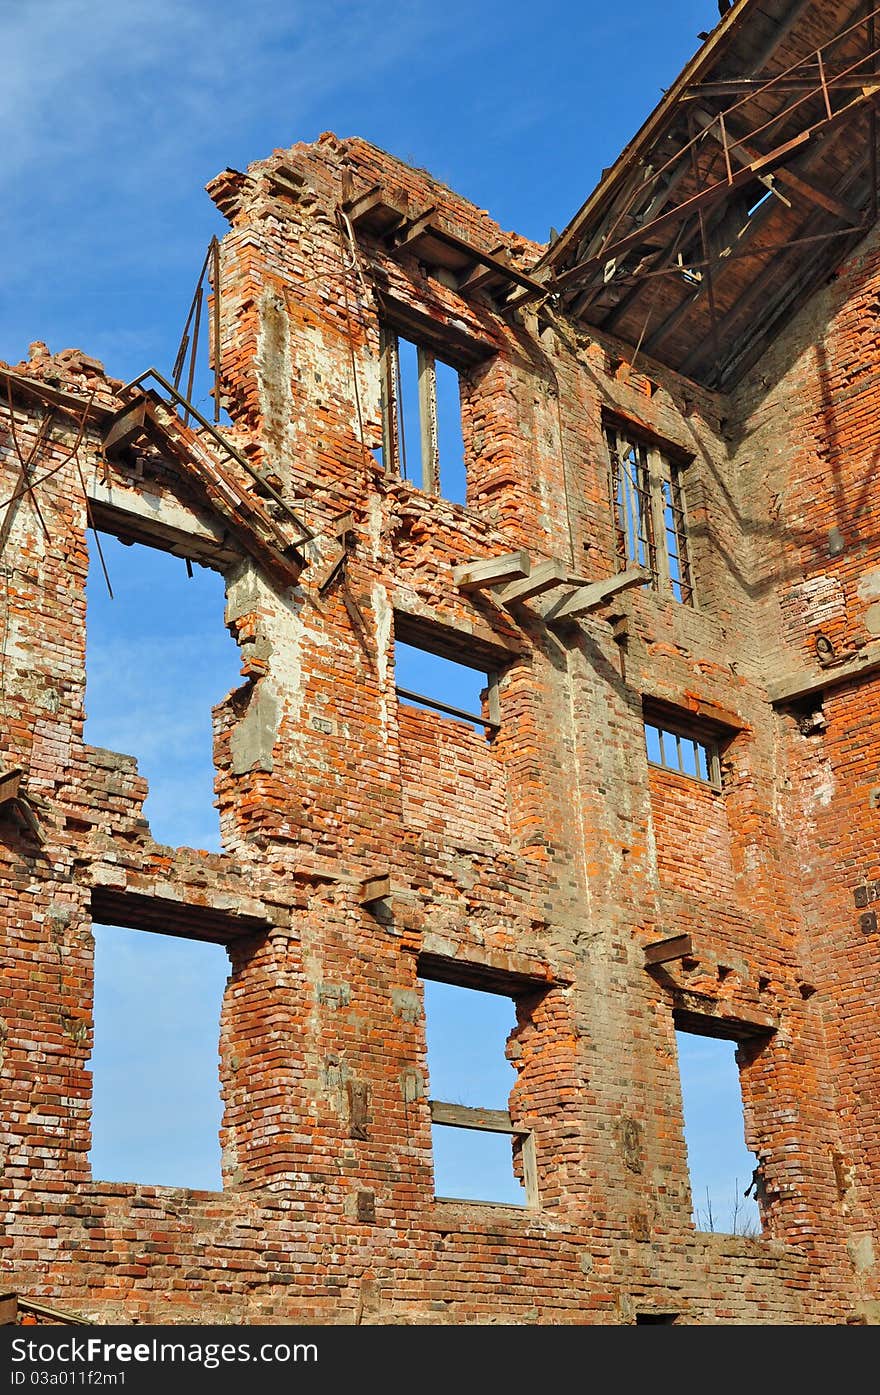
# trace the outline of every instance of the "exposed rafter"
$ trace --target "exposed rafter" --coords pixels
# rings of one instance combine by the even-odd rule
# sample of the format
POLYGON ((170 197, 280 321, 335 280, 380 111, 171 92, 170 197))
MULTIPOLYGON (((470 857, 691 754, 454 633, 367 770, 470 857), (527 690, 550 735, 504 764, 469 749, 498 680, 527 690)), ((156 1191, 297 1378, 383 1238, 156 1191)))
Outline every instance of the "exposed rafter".
POLYGON ((707 384, 726 381, 750 360, 747 343, 764 342, 765 319, 781 324, 778 307, 798 303, 877 219, 877 108, 880 98, 879 4, 828 5, 824 0, 738 0, 584 206, 532 270, 533 286, 512 289, 508 306, 549 295, 569 317, 605 330, 707 384))

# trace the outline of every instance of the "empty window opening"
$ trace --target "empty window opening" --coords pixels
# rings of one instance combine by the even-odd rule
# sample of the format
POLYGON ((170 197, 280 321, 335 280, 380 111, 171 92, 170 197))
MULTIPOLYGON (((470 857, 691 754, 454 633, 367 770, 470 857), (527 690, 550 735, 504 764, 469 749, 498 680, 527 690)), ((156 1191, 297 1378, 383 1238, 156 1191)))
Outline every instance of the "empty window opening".
POLYGON ((395 644, 395 682, 397 695, 405 703, 436 711, 462 722, 469 723, 491 736, 499 728, 496 678, 485 671, 396 639, 395 644), (484 698, 489 710, 486 716, 482 714, 484 698))
POLYGON ((606 438, 609 452, 611 503, 615 526, 615 548, 618 571, 637 564, 649 572, 654 589, 684 604, 693 605, 694 594, 681 475, 682 467, 674 458, 634 433, 616 425, 606 424, 606 438))
POLYGON ((95 924, 95 956, 92 1145, 90 1157, 93 1176, 99 1180, 215 1190, 221 1187, 219 1132, 222 1112, 218 1076, 218 1042, 220 1011, 230 964, 223 946, 112 926, 95 924))
POLYGON ((644 726, 648 762, 708 784, 717 789, 721 789, 719 746, 703 737, 683 730, 674 730, 656 719, 646 716, 644 726))
POLYGON ((85 736, 88 743, 137 757, 139 769, 150 785, 144 812, 157 841, 215 851, 220 849, 219 822, 214 806, 214 774, 211 708, 238 682, 240 655, 224 624, 224 584, 221 575, 195 563, 190 577, 184 559, 141 544, 126 544, 104 533, 101 542, 115 597, 109 596, 97 557, 92 553, 88 590, 86 723, 85 736))
POLYGON ((524 1207, 536 1204, 532 1134, 513 1128, 508 1111, 508 1100, 516 1075, 505 1057, 505 1045, 516 1020, 513 1001, 507 996, 428 980, 424 982, 435 1187, 437 1198, 487 1202, 524 1207), (519 1157, 526 1186, 515 1175, 513 1159, 519 1157))
POLYGON ((680 1314, 672 1312, 642 1311, 636 1314, 635 1321, 636 1325, 676 1325, 680 1314))
POLYGON ((741 1088, 735 1042, 677 1029, 676 1037, 683 1103, 684 1129, 690 1179, 694 1225, 700 1231, 756 1237, 762 1235, 762 1222, 755 1196, 755 1173, 758 1159, 745 1146, 741 1088))
POLYGON ((437 357, 433 350, 386 329, 382 341, 383 457, 385 467, 429 492, 462 504, 466 503, 466 480, 461 410, 461 386, 458 370, 437 357))

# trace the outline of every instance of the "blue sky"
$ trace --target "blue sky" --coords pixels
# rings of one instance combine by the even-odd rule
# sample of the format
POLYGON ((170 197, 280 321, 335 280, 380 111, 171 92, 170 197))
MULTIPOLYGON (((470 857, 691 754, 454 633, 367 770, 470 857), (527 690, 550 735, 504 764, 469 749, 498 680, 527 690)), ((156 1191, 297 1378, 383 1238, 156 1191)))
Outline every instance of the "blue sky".
MULTIPOLYGON (((224 225, 202 187, 225 165, 239 166, 332 128, 339 136, 360 134, 454 186, 508 227, 542 241, 573 214, 661 96, 718 18, 716 0, 634 0, 617 8, 603 0, 479 3, 388 0, 378 4, 181 0, 0 0, 0 122, 5 136, 0 177, 0 238, 5 251, 0 306, 0 358, 16 363, 35 339, 56 351, 75 346, 104 361, 109 373, 128 379, 149 365, 169 370, 206 244, 224 225)), ((209 709, 237 679, 236 652, 223 630, 220 580, 199 568, 190 583, 179 562, 107 545, 117 599, 111 607, 92 579, 89 615, 89 740, 137 754, 154 786, 148 807, 159 840, 217 847, 210 786, 209 709)), ((216 1019, 225 967, 215 948, 160 942, 177 967, 171 976, 154 966, 152 937, 100 931, 97 994, 104 1030, 96 1051, 96 1171, 104 1176, 214 1186, 217 1148, 188 1152, 180 1142, 183 1125, 195 1117, 202 1135, 216 1135, 215 1124, 204 1117, 199 1072, 216 1075, 216 1019), (162 988, 163 1041, 185 1020, 189 1027, 178 1048, 191 1067, 156 1102, 132 1101, 131 1080, 139 1048, 111 1035, 124 1024, 134 1029, 139 990, 151 972, 162 988), (167 1120, 168 1137, 155 1152, 156 1118, 167 1120)))

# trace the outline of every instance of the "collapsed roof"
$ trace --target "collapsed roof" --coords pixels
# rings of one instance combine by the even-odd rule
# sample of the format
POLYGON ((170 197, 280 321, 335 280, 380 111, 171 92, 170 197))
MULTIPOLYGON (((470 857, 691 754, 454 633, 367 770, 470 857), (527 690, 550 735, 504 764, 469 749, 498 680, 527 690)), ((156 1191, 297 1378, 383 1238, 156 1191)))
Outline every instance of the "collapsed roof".
MULTIPOLYGON (((726 391, 741 378, 785 322, 838 265, 878 218, 877 99, 880 94, 880 6, 847 0, 737 0, 578 213, 550 246, 533 273, 576 320, 610 333, 706 386, 726 391)), ((524 290, 519 300, 534 298, 535 291, 524 290)))

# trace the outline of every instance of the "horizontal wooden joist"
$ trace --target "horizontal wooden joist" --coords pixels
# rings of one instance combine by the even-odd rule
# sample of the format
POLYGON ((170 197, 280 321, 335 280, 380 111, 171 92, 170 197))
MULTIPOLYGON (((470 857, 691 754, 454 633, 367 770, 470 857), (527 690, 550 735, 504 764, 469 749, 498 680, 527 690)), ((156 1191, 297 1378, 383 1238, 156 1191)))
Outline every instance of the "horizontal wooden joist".
POLYGON ((528 554, 523 550, 491 558, 469 562, 453 568, 453 578, 458 589, 465 594, 502 583, 523 579, 529 576, 531 569, 531 562, 528 554))
POLYGON ((526 1133, 527 1130, 514 1128, 508 1111, 475 1108, 431 1100, 430 1105, 432 1123, 468 1129, 512 1135, 526 1133))
POLYGON ((395 253, 405 252, 422 257, 428 262, 432 261, 432 244, 437 259, 441 265, 447 262, 440 249, 448 248, 460 266, 459 289, 463 294, 470 290, 477 289, 489 278, 476 271, 476 267, 482 268, 494 277, 533 293, 543 294, 543 286, 535 278, 513 266, 494 252, 488 252, 446 228, 439 219, 436 208, 431 207, 420 214, 395 234, 393 249, 395 253))
POLYGON ((388 872, 378 874, 363 881, 360 888, 359 903, 362 907, 368 908, 385 899, 391 894, 391 881, 388 872))
POLYGON ((502 589, 494 593, 499 601, 506 607, 514 603, 521 603, 563 585, 568 582, 568 569, 560 559, 549 559, 532 568, 528 575, 522 579, 513 581, 502 589))
POLYGON ((644 949, 645 963, 647 967, 659 965, 681 959, 693 957, 693 946, 690 934, 682 934, 652 943, 644 949))
POLYGON ((610 599, 628 589, 648 583, 651 577, 644 568, 636 566, 614 576, 580 586, 569 595, 560 599, 545 613, 544 618, 547 623, 574 619, 591 613, 603 607, 610 599))

